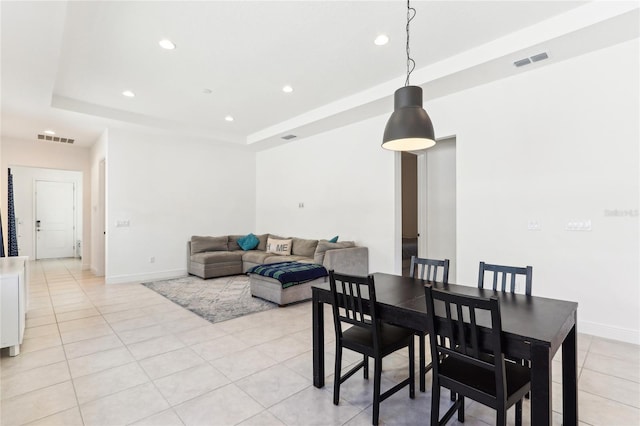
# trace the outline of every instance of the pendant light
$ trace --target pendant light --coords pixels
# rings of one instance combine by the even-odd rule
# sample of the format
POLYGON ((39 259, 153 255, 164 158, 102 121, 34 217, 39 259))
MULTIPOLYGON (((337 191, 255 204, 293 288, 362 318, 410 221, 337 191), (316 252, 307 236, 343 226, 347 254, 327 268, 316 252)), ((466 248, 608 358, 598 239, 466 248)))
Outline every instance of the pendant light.
POLYGON ((423 108, 423 93, 421 87, 409 85, 409 77, 415 66, 415 61, 411 58, 409 43, 410 37, 409 26, 416 14, 416 10, 410 6, 409 0, 407 0, 406 46, 407 60, 407 74, 405 86, 395 91, 394 98, 394 110, 386 125, 384 133, 382 147, 394 151, 411 151, 429 148, 435 145, 435 137, 432 123, 427 113, 423 108))

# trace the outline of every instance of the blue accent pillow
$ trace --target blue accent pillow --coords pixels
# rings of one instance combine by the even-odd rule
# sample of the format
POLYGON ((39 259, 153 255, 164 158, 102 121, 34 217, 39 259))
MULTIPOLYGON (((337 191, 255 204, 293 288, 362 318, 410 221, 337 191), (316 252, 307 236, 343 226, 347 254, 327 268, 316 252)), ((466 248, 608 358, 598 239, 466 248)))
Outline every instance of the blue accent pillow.
POLYGON ((237 242, 241 249, 245 251, 251 250, 257 247, 259 243, 259 240, 254 234, 250 233, 244 237, 238 238, 237 242))
POLYGON ((340 236, 334 236, 336 237, 331 238, 333 239, 327 240, 331 243, 337 243, 338 241, 338 237, 340 236))

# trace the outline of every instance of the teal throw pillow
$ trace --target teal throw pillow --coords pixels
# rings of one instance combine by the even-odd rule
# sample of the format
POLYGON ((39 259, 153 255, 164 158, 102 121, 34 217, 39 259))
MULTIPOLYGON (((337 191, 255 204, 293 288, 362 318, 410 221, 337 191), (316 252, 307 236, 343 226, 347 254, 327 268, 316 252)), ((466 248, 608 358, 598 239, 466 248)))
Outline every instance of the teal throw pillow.
POLYGON ((241 249, 245 251, 251 250, 257 247, 259 243, 259 240, 254 234, 250 233, 244 237, 238 238, 237 242, 241 249))
POLYGON ((340 236, 336 236, 332 238, 333 239, 327 240, 332 243, 337 243, 338 241, 338 237, 340 236))

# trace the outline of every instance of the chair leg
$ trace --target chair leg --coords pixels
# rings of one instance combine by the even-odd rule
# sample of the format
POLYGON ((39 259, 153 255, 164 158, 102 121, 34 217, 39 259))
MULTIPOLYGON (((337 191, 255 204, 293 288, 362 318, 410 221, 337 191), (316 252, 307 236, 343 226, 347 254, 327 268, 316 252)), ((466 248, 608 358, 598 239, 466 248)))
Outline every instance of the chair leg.
POLYGON ((369 379, 369 365, 368 361, 369 357, 367 355, 363 355, 364 357, 363 361, 364 379, 369 379))
POLYGON ((456 400, 456 393, 454 391, 450 391, 450 400, 453 402, 457 401, 456 400))
POLYGON ((465 414, 465 397, 461 395, 459 395, 460 407, 459 405, 458 412, 458 421, 462 423, 464 422, 465 414))
POLYGON ((515 426, 521 426, 522 424, 522 399, 515 404, 515 426))
POLYGON ((380 399, 381 387, 382 358, 378 357, 374 359, 374 384, 373 407, 373 415, 372 424, 375 426, 378 426, 379 416, 380 399))
MULTIPOLYGON (((408 346, 409 356, 409 375, 410 381, 409 386, 410 398, 413 399, 415 398, 415 345, 413 335, 408 346)), ((420 365, 424 365, 422 362, 420 365)), ((425 376, 420 376, 423 377, 425 376)))
POLYGON ((440 394, 440 387, 439 383, 435 377, 432 380, 432 387, 431 410, 431 426, 439 426, 439 416, 440 394))
POLYGON ((504 405, 500 405, 496 410, 496 426, 506 426, 506 408, 504 405))
POLYGON ((334 380, 334 394, 333 401, 334 405, 338 405, 340 394, 341 369, 342 347, 337 344, 336 351, 335 359, 334 380))
POLYGON ((425 358, 426 358, 425 352, 426 348, 425 341, 425 337, 424 333, 419 333, 419 368, 420 392, 426 392, 426 362, 425 358))

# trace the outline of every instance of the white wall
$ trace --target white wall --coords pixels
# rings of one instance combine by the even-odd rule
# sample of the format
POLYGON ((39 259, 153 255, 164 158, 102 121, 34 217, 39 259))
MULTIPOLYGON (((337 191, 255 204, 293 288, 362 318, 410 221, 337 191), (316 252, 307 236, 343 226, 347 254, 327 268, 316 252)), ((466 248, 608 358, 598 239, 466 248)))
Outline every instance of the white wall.
MULTIPOLYGON (((81 240, 83 227, 82 220, 82 196, 83 192, 82 183, 83 177, 81 172, 18 166, 11 166, 14 185, 14 201, 16 220, 19 256, 27 256, 32 259, 36 259, 36 241, 35 222, 36 218, 35 193, 36 180, 63 182, 72 182, 75 186, 75 202, 76 206, 74 222, 75 230, 74 245, 76 240, 81 240)), ((75 256, 82 256, 81 252, 75 256)), ((74 246, 74 254, 77 247, 74 246)))
MULTIPOLYGON (((432 101, 426 106, 439 137, 455 135, 457 139, 457 282, 476 285, 478 261, 533 266, 533 295, 579 301, 579 331, 639 343, 640 328, 639 259, 639 125, 638 44, 637 40, 552 65, 432 101), (591 220, 592 232, 565 231, 567 222, 591 220), (635 210, 635 216, 606 217, 605 210, 635 210), (527 231, 527 222, 533 220, 540 222, 541 231, 527 231)), ((397 201, 393 155, 379 148, 386 115, 258 153, 257 218, 258 231, 323 238, 338 234, 370 246, 371 271, 396 272, 394 261, 398 256, 395 240, 398 227, 393 204, 397 201), (297 209, 298 202, 305 202, 305 209, 297 209)))
POLYGON ((640 326, 639 259, 639 223, 637 212, 639 201, 639 75, 638 39, 475 89, 437 100, 429 105, 429 111, 439 134, 457 134, 458 224, 458 281, 471 284, 477 280, 477 263, 482 260, 494 263, 534 266, 533 292, 537 295, 579 301, 579 330, 638 343, 640 326), (566 231, 568 222, 591 220, 593 230, 589 232, 566 231), (636 217, 608 217, 605 210, 635 210, 636 217), (540 223, 541 231, 527 231, 527 223, 532 220, 540 223))
MULTIPOLYGON (((84 147, 72 146, 66 144, 38 141, 19 140, 7 138, 2 138, 0 145, 0 165, 1 169, 0 178, 0 198, 2 217, 2 225, 6 239, 7 225, 7 199, 6 195, 7 185, 7 168, 11 166, 19 166, 55 169, 73 171, 78 171, 82 173, 82 224, 87 224, 91 223, 90 193, 91 187, 90 180, 91 176, 90 172, 89 149, 84 147)), ((82 233, 82 238, 76 237, 82 240, 82 267, 88 270, 91 260, 91 254, 89 248, 91 244, 91 234, 89 226, 83 226, 82 233)))
POLYGON ((192 235, 221 235, 252 232, 255 224, 255 154, 245 148, 179 139, 165 138, 116 129, 109 129, 107 147, 107 254, 106 277, 107 283, 147 280, 172 277, 186 274, 187 260, 186 244, 192 235), (129 227, 116 227, 118 221, 129 221, 129 227), (150 257, 155 257, 155 263, 150 263, 150 257))
POLYGON ((395 153, 381 148, 381 137, 385 122, 378 117, 257 153, 257 231, 284 235, 327 240, 338 234, 341 240, 355 240, 358 245, 369 246, 369 266, 371 271, 399 272, 399 263, 393 256, 393 249, 396 239, 396 209, 393 202, 395 191, 395 153), (297 207, 302 201, 304 208, 297 207))

